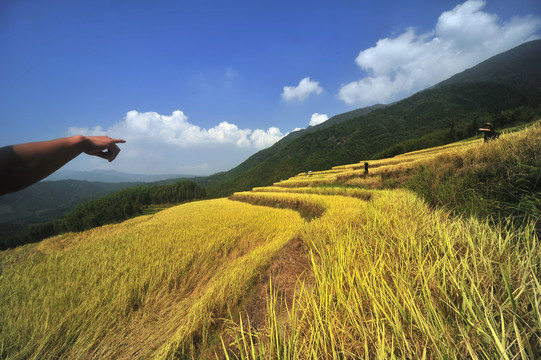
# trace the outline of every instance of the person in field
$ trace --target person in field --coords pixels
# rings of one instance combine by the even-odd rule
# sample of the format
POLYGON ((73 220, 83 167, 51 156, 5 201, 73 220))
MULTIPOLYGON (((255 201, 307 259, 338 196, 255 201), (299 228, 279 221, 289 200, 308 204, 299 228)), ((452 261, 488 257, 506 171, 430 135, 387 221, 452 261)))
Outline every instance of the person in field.
POLYGON ((116 158, 120 151, 117 143, 126 143, 121 139, 113 139, 107 136, 87 136, 78 135, 46 141, 33 142, 7 146, 0 148, 0 195, 12 192, 18 191, 43 179, 59 169, 64 165, 75 158, 83 152, 89 155, 98 156, 111 162, 116 158))
POLYGON ((478 130, 484 133, 484 141, 486 142, 490 140, 497 139, 499 138, 500 133, 493 130, 493 124, 489 123, 484 123, 478 130))

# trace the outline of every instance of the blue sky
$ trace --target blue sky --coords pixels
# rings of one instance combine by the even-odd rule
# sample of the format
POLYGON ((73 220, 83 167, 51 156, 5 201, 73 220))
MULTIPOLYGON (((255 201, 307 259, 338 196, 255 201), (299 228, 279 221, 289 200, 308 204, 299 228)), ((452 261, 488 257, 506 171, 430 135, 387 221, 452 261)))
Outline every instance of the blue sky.
POLYGON ((110 164, 100 159, 83 155, 68 165, 67 169, 112 169, 133 173, 172 173, 205 175, 230 169, 295 129, 322 122, 336 114, 377 103, 389 103, 411 95, 496 54, 541 36, 541 4, 538 0, 398 1, 339 0, 259 1, 154 1, 2 0, 0 6, 0 146, 78 134, 118 136, 127 140, 118 158, 110 164))

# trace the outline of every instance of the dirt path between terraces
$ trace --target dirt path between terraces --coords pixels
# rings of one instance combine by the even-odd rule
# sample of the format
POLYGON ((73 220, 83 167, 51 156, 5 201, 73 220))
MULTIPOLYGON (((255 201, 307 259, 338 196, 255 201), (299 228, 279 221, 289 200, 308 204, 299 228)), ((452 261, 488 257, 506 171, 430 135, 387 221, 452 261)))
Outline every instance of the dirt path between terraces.
POLYGON ((248 315, 253 328, 259 329, 265 326, 267 321, 267 299, 270 294, 270 287, 269 282, 272 281, 272 288, 278 292, 278 307, 277 312, 282 318, 287 314, 287 310, 284 306, 284 301, 290 309, 294 299, 295 288, 299 286, 299 280, 305 283, 305 286, 309 286, 313 281, 312 265, 308 248, 300 238, 295 238, 285 245, 274 258, 270 266, 265 273, 262 274, 255 284, 255 289, 246 307, 246 311, 248 315))

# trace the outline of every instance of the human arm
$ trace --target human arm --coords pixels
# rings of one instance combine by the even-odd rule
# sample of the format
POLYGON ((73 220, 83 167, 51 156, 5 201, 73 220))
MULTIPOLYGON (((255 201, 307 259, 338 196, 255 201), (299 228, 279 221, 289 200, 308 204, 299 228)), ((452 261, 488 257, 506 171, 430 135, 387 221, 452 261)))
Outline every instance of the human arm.
POLYGON ((45 178, 82 153, 101 157, 113 162, 120 150, 116 144, 126 142, 121 139, 113 139, 107 136, 88 136, 77 135, 64 138, 7 146, 0 149, 0 195, 10 192, 17 191, 45 178))

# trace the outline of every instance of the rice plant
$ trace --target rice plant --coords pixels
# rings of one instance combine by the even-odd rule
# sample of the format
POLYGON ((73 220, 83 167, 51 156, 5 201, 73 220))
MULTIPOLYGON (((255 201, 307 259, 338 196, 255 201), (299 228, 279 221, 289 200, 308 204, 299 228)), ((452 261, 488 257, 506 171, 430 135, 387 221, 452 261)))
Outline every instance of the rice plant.
POLYGON ((231 199, 215 199, 176 206, 118 224, 101 227, 79 233, 70 233, 0 253, 0 359, 184 359, 188 358, 265 359, 391 359, 396 358, 463 359, 541 358, 541 249, 536 231, 535 213, 539 203, 536 190, 541 149, 541 123, 501 138, 496 142, 485 144, 476 139, 369 162, 369 174, 364 174, 364 162, 336 167, 330 170, 298 175, 273 185, 231 195, 231 199), (285 245, 294 240, 302 242, 308 250, 310 276, 296 285, 292 303, 283 299, 284 290, 270 278, 265 307, 260 309, 266 319, 262 326, 255 326, 245 312, 258 285, 276 261, 285 245), (489 209, 494 204, 504 210, 511 205, 511 216, 498 221, 476 217, 476 208, 489 209), (492 185, 480 192, 470 182, 492 185), (506 192, 517 199, 505 200, 498 192, 506 192), (458 204, 473 211, 457 213, 458 204), (492 203, 475 203, 475 199, 488 200, 492 203))

